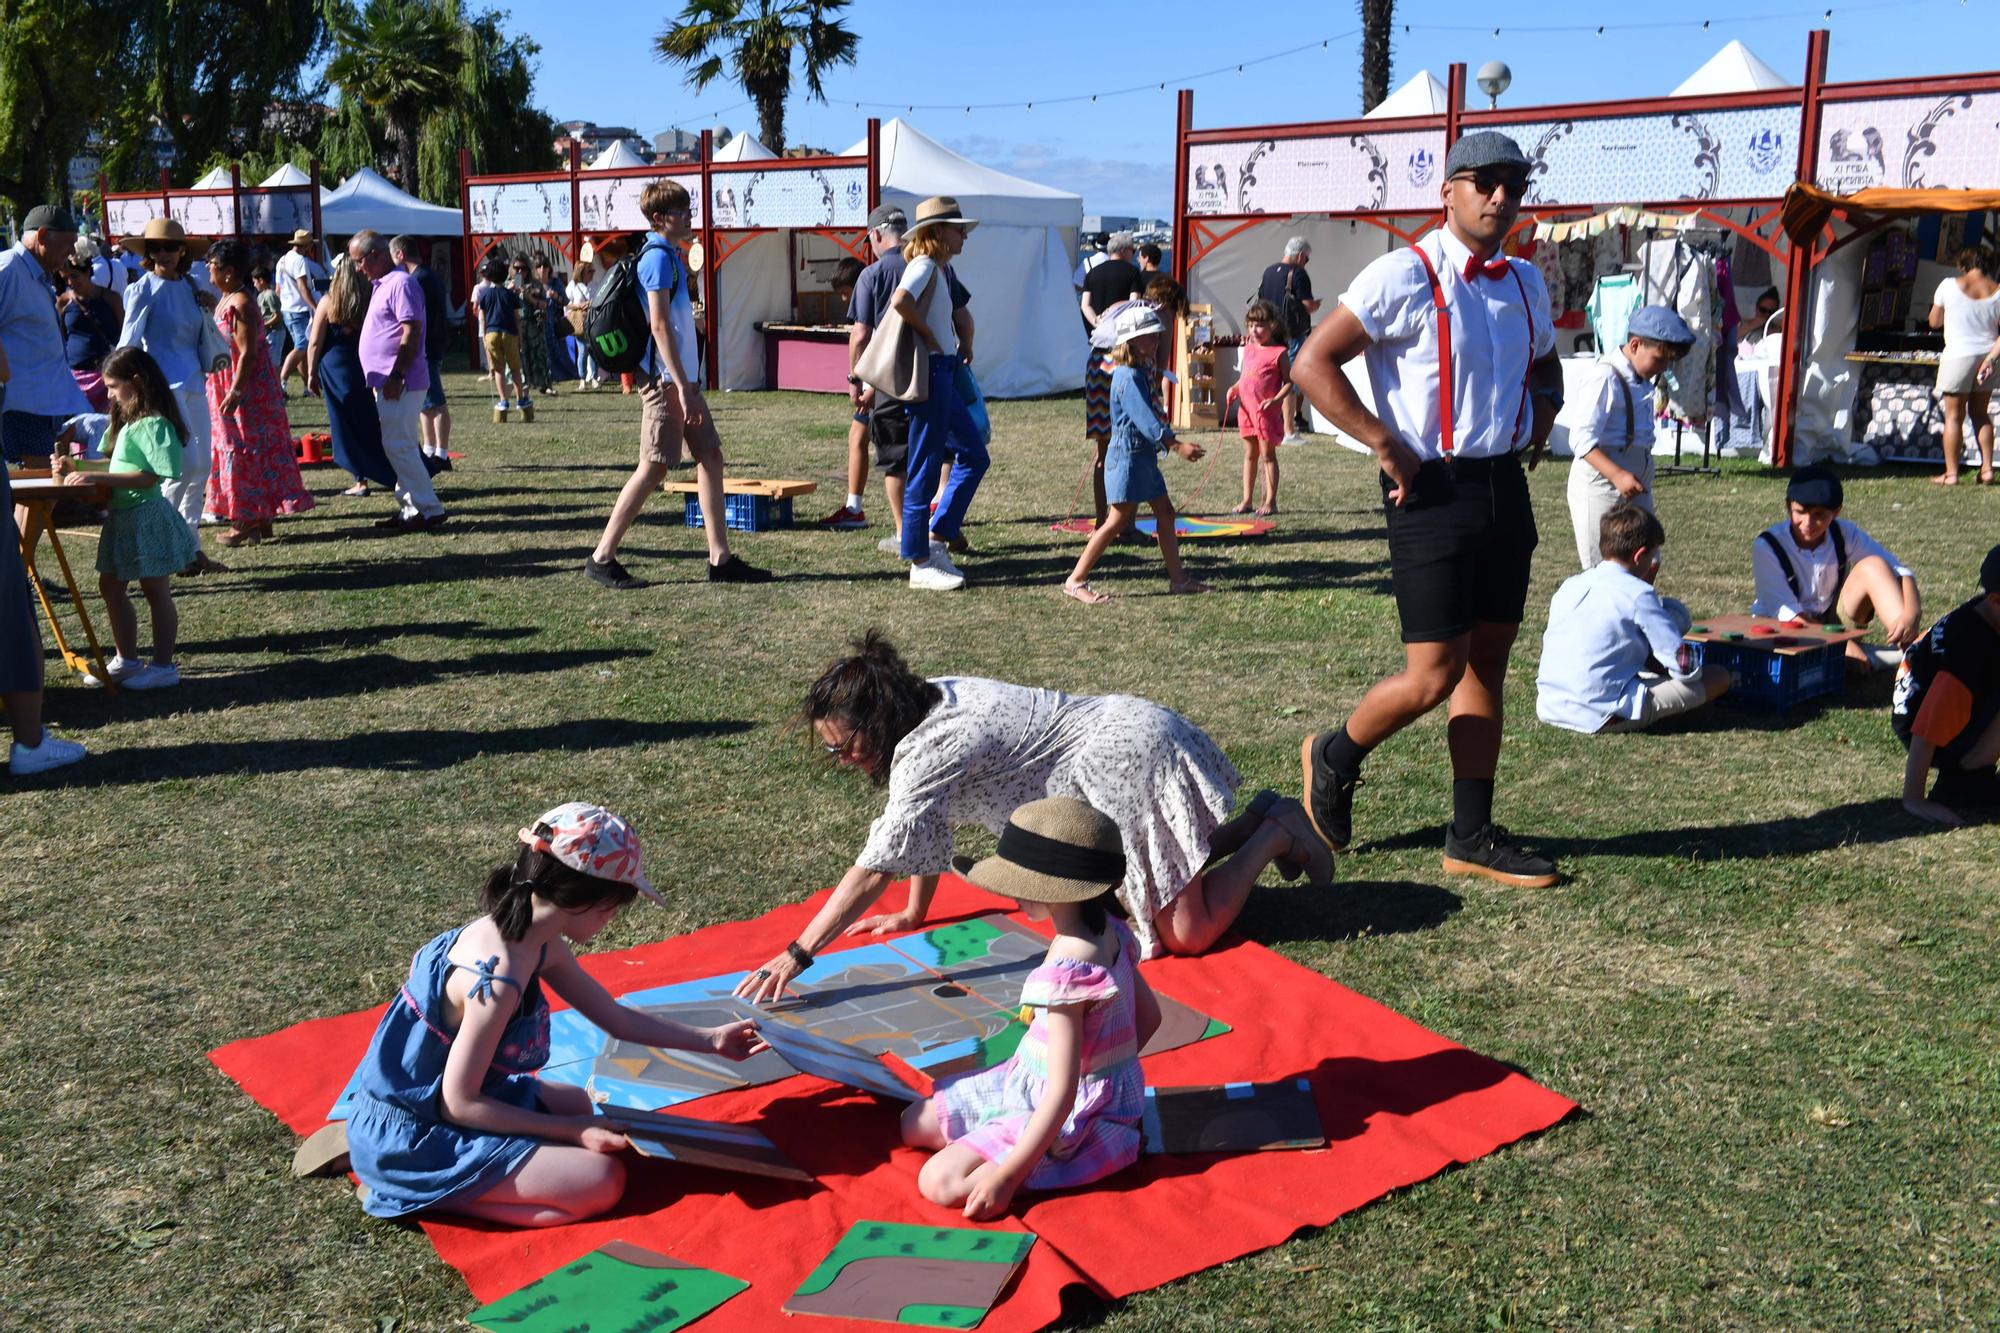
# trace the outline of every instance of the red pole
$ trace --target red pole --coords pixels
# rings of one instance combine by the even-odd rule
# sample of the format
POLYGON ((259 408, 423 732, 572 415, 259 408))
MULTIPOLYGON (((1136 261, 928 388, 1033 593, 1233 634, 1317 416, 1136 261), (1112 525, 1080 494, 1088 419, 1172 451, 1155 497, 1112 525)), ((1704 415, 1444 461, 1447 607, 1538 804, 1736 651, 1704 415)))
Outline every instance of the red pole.
POLYGON ((309 202, 312 232, 325 254, 326 240, 323 231, 323 219, 321 205, 321 178, 320 165, 316 157, 309 158, 310 191, 309 202))
POLYGON ((1188 275, 1187 244, 1189 225, 1187 214, 1187 149, 1186 136, 1191 128, 1193 94, 1191 88, 1177 91, 1176 103, 1174 181, 1174 208, 1170 240, 1172 277, 1186 289, 1188 275))
MULTIPOLYGON (((1810 237, 1803 245, 1791 240, 1787 260, 1786 288, 1781 337, 1782 352, 1772 437, 1772 461, 1777 468, 1790 466, 1804 359, 1805 314, 1814 239, 1810 237)), ((1830 33, 1823 28, 1810 32, 1801 101, 1802 112, 1798 151, 1797 180, 1813 182, 1817 163, 1817 149, 1823 117, 1822 95, 1825 82, 1830 33)))
POLYGON ((108 192, 108 176, 100 171, 98 178, 100 205, 100 235, 108 241, 123 239, 112 237, 109 229, 108 192))
MULTIPOLYGON (((472 165, 469 149, 462 147, 459 152, 459 167, 462 223, 462 237, 461 274, 468 302, 477 280, 475 243, 470 223, 469 186, 472 165)), ((468 318, 467 350, 469 367, 475 374, 480 370, 478 349, 475 338, 470 335, 472 324, 468 318)))
POLYGON ((1461 61, 1448 67, 1445 148, 1446 156, 1460 135, 1460 123, 1466 87, 1466 67, 1461 61))
POLYGON ((230 166, 233 230, 233 235, 240 238, 243 234, 243 224, 241 200, 240 164, 233 161, 230 166))
POLYGON ((871 116, 866 123, 866 151, 868 160, 867 179, 867 205, 870 212, 880 205, 881 197, 880 119, 871 116))
POLYGON ((572 138, 569 145, 568 160, 571 190, 570 250, 569 255, 573 272, 581 247, 580 216, 580 145, 572 138))
POLYGON ((704 296, 704 323, 709 348, 703 375, 708 390, 716 389, 719 383, 718 311, 716 301, 718 256, 713 214, 714 195, 711 184, 712 130, 705 127, 701 132, 699 144, 700 156, 699 186, 702 192, 701 210, 702 224, 700 229, 703 248, 702 284, 704 296))

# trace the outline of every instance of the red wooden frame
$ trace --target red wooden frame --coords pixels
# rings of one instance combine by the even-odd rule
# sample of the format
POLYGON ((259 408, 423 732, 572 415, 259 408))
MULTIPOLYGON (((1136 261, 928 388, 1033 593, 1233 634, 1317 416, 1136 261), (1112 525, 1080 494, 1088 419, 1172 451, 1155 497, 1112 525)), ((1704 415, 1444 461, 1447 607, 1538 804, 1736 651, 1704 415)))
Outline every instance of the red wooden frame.
MULTIPOLYGON (((170 183, 170 172, 165 167, 160 170, 158 188, 141 191, 110 191, 104 174, 99 174, 99 233, 112 240, 109 228, 109 205, 114 200, 159 201, 161 217, 170 217, 173 199, 229 196, 231 203, 231 236, 242 237, 242 200, 246 190, 241 181, 240 164, 233 161, 230 165, 231 184, 228 188, 205 189, 174 189, 170 183)), ((275 187, 250 186, 247 192, 260 195, 267 189, 308 189, 312 229, 315 236, 323 240, 323 222, 321 214, 321 179, 317 159, 309 159, 309 182, 307 186, 275 187)))
MULTIPOLYGON (((745 173, 863 167, 869 212, 880 203, 880 119, 868 119, 862 157, 820 156, 737 162, 715 162, 711 130, 701 131, 698 161, 613 169, 589 173, 594 177, 623 178, 698 175, 702 197, 701 224, 690 239, 702 247, 703 326, 708 348, 703 375, 710 389, 717 387, 719 371, 719 312, 716 297, 716 278, 721 265, 748 241, 761 234, 806 232, 827 236, 866 263, 865 228, 816 228, 717 227, 712 216, 715 178, 745 173)), ((477 262, 506 236, 523 234, 555 244, 574 263, 586 234, 581 227, 579 185, 582 175, 580 146, 572 141, 566 170, 556 174, 542 172, 472 175, 469 153, 461 150, 461 208, 468 291, 475 282, 477 262), (471 226, 470 193, 474 186, 522 183, 566 183, 570 184, 571 216, 568 232, 474 233, 471 226)))
MULTIPOLYGON (((1297 214, 1188 215, 1188 149, 1200 144, 1443 128, 1447 151, 1467 129, 1529 121, 1799 106, 1801 115, 1796 179, 1813 179, 1826 107, 1862 100, 2000 91, 2000 72, 1831 84, 1825 81, 1829 33, 1820 28, 1809 33, 1805 81, 1798 89, 1481 110, 1464 110, 1465 65, 1449 66, 1446 109, 1442 115, 1194 129, 1192 91, 1180 89, 1176 106, 1173 242, 1173 274, 1186 287, 1191 269, 1226 240, 1258 222, 1297 214)), ((1773 465, 1789 466, 1806 350, 1802 340, 1811 272, 1820 261, 1864 232, 1835 240, 1829 226, 1814 247, 1794 247, 1780 227, 1781 197, 1721 200, 1611 200, 1525 207, 1517 230, 1547 216, 1590 213, 1614 205, 1690 212, 1740 235, 1786 264, 1782 359, 1773 430, 1773 465), (1764 207, 1747 226, 1721 216, 1717 209, 1764 207)), ((1429 214, 1375 210, 1313 214, 1370 223, 1410 240, 1397 221, 1429 214)))

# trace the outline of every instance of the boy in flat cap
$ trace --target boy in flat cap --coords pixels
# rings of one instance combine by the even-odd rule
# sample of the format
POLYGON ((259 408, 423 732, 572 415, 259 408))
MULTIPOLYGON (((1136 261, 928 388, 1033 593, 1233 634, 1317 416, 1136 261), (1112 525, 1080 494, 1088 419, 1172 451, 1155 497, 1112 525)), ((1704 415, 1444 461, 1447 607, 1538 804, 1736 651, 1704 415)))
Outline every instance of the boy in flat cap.
POLYGON ((1847 659, 1866 671, 1899 664, 1904 649, 1916 640, 1921 622, 1921 597, 1913 571, 1859 525, 1839 516, 1845 497, 1840 477, 1825 465, 1798 468, 1787 485, 1786 518, 1757 536, 1753 543, 1754 615, 1864 628, 1880 620, 1889 648, 1849 641, 1847 659))
POLYGON ((1653 391, 1655 377, 1689 350, 1696 338, 1678 314, 1664 306, 1647 305, 1632 314, 1625 343, 1592 363, 1582 387, 1565 409, 1573 458, 1567 491, 1581 569, 1589 571, 1599 563, 1599 526, 1605 514, 1626 499, 1650 512, 1655 512, 1652 493, 1654 428, 1653 391))
POLYGON ((1351 800, 1364 758, 1373 748, 1448 699, 1453 802, 1442 862, 1448 873, 1479 875, 1522 888, 1551 885, 1559 878, 1552 862, 1523 850, 1492 822, 1494 780, 1502 734, 1502 694, 1509 654, 1523 615, 1537 534, 1521 453, 1536 461, 1560 405, 1561 378, 1546 289, 1533 265, 1506 260, 1500 247, 1517 219, 1532 167, 1517 144, 1496 132, 1461 137, 1448 154, 1442 187, 1443 226, 1366 267, 1306 341, 1293 378, 1321 412, 1378 456, 1392 580, 1406 654, 1405 668, 1374 685, 1340 728, 1307 736, 1302 749, 1308 813, 1327 845, 1340 850, 1351 838, 1351 800), (1367 365, 1373 401, 1363 405, 1340 367, 1359 355, 1367 365))

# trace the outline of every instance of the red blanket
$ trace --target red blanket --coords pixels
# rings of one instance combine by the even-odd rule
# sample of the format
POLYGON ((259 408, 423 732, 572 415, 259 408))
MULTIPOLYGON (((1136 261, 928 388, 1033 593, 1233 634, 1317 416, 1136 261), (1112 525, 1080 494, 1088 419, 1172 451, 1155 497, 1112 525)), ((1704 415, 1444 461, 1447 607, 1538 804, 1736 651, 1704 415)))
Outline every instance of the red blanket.
MULTIPOLYGON (((1147 1082, 1164 1086, 1309 1076, 1331 1146, 1319 1151, 1151 1159, 1088 1189, 1050 1196, 1017 1195, 1018 1217, 1005 1223, 1040 1236, 1018 1281, 980 1327, 1000 1333, 1041 1328, 1059 1317, 1062 1289, 1073 1282, 1112 1298, 1153 1287, 1275 1244, 1403 1187, 1553 1125, 1574 1109, 1571 1101, 1255 944, 1231 938, 1205 957, 1160 959, 1144 968, 1155 989, 1232 1025, 1232 1032, 1146 1060, 1147 1082)), ((611 1216, 538 1233, 448 1221, 423 1224, 441 1256, 462 1274, 479 1302, 492 1301, 609 1240, 625 1239, 750 1281, 751 1289, 700 1321, 701 1333, 776 1328, 781 1304, 854 1221, 863 1219, 946 1225, 964 1221, 922 1201, 914 1183, 925 1154, 899 1146, 896 1109, 816 1079, 802 1076, 701 1100, 689 1112, 723 1120, 753 1121, 819 1182, 813 1187, 629 1158, 628 1194, 611 1216)), ((382 1011, 380 1007, 229 1044, 210 1054, 218 1067, 301 1136, 316 1130, 364 1050, 382 1011)), ((714 974, 731 960, 755 967, 796 936, 826 895, 765 916, 582 961, 615 993, 714 974)), ((930 923, 1012 905, 947 875, 938 893, 930 923)))

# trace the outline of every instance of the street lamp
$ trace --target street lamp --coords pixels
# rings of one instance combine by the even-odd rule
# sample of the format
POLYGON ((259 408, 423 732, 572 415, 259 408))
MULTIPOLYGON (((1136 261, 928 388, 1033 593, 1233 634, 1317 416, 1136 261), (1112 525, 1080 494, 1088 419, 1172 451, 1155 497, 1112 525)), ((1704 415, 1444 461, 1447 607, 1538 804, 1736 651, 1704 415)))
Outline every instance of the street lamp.
POLYGON ((1511 85, 1511 70, 1505 63, 1495 60, 1487 62, 1480 67, 1475 76, 1476 85, 1489 96, 1489 109, 1497 109, 1497 97, 1511 85))

